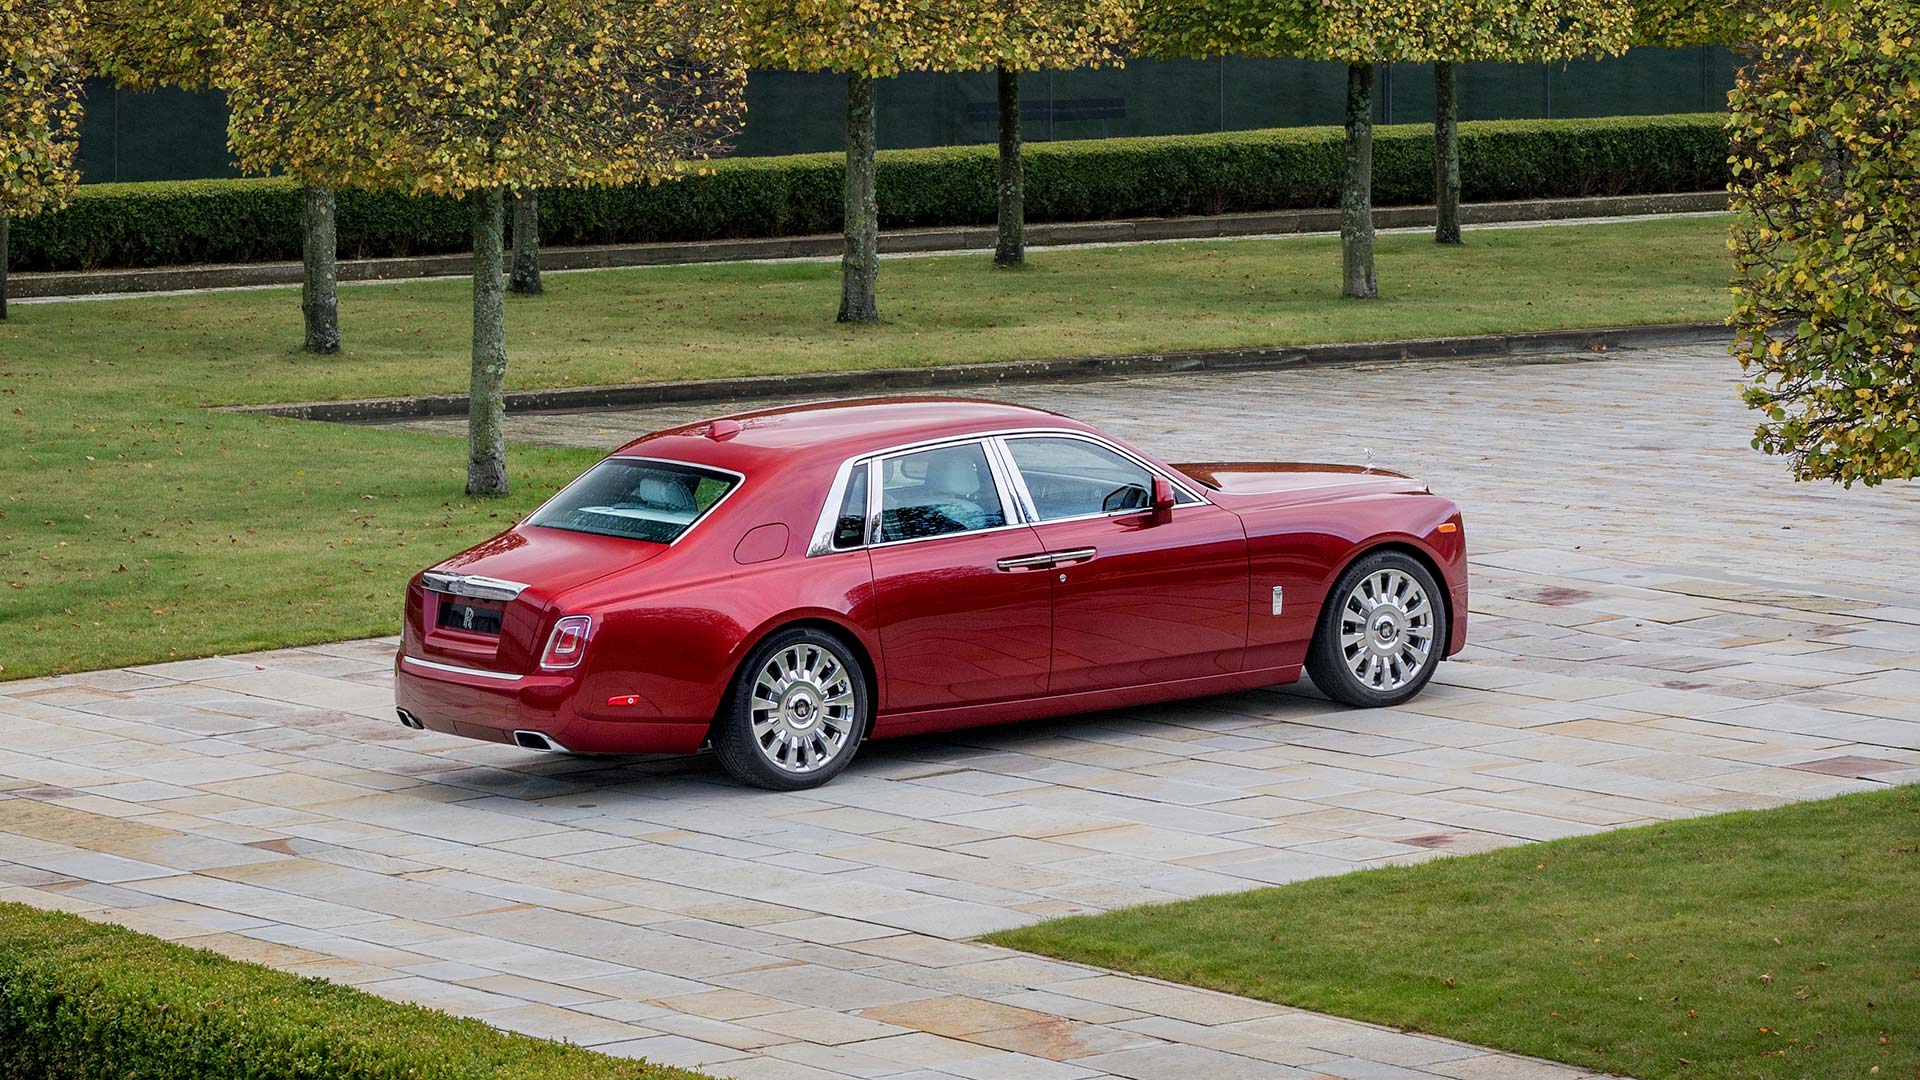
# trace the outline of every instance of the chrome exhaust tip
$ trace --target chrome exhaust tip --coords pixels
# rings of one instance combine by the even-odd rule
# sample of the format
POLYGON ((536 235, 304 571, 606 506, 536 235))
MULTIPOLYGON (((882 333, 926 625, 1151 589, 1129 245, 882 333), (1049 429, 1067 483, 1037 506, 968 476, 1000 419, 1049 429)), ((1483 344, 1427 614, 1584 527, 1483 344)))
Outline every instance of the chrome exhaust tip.
POLYGON ((406 709, 401 708, 396 710, 400 723, 405 727, 415 730, 425 730, 425 725, 406 709))
POLYGON ((513 742, 523 748, 540 752, 567 752, 566 748, 542 732, 527 730, 517 730, 512 733, 513 742))

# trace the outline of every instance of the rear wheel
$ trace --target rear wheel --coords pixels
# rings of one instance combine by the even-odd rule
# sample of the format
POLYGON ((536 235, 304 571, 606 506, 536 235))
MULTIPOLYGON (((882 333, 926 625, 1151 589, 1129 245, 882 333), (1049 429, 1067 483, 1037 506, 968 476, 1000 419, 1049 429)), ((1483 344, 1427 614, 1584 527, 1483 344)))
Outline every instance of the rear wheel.
POLYGON ((865 671, 854 651, 834 635, 801 626, 777 632, 754 649, 737 674, 717 722, 713 740, 716 756, 729 773, 743 782, 775 790, 798 790, 822 785, 848 767, 871 718, 865 671))
POLYGON ((1359 707, 1395 706, 1416 696, 1430 680, 1444 651, 1446 623, 1440 586, 1421 562, 1402 552, 1390 550, 1365 555, 1346 570, 1330 589, 1305 665, 1315 685, 1332 700, 1359 707))

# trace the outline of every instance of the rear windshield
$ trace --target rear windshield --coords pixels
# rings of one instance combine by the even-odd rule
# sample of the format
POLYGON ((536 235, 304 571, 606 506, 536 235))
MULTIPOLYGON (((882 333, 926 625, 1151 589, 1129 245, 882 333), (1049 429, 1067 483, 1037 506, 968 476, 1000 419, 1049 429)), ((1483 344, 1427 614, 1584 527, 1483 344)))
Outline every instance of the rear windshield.
POLYGON ((685 465, 631 458, 611 458, 603 460, 533 513, 526 523, 531 525, 634 539, 665 544, 677 539, 738 483, 738 477, 685 465))

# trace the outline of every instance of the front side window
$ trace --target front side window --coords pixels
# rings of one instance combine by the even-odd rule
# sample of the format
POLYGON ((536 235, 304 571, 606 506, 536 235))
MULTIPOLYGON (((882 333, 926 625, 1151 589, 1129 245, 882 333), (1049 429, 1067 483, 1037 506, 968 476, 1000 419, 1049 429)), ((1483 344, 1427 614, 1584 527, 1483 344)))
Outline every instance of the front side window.
POLYGON ((1007 524, 1000 497, 983 447, 977 442, 904 454, 881 461, 881 504, 879 538, 882 542, 922 538, 999 527, 1007 524))
POLYGON ((1081 439, 1061 437, 1024 437, 1009 439, 1006 444, 1025 484, 1039 521, 1150 509, 1152 505, 1153 474, 1146 467, 1104 446, 1081 439))
POLYGON ((694 524, 739 482, 735 476, 690 466, 631 458, 609 458, 599 463, 540 508, 525 522, 530 525, 641 540, 656 543, 671 543, 694 524))

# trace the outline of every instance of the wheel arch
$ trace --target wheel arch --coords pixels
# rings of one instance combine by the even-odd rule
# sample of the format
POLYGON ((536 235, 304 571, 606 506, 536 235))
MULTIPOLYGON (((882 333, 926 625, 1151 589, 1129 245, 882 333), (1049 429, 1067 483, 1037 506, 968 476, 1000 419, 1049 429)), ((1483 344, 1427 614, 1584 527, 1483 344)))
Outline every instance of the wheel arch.
POLYGON ((1325 624, 1325 614, 1331 601, 1333 587, 1347 571, 1364 558, 1386 551, 1397 552, 1411 557, 1429 573, 1438 587, 1435 601, 1439 606, 1443 617, 1441 621, 1447 635, 1446 646, 1442 651, 1443 661, 1454 652, 1453 602, 1447 578, 1438 560, 1420 545, 1404 539, 1392 538, 1371 540, 1358 546, 1339 562, 1327 580, 1321 603, 1321 616, 1315 621, 1314 634, 1317 638, 1325 624))
POLYGON ((731 688, 738 679, 747 660, 763 643, 776 634, 793 629, 811 629, 833 637, 851 650, 860 663, 871 712, 867 729, 862 736, 862 742, 870 737, 879 709, 879 674, 873 653, 854 629, 832 618, 819 614, 794 612, 771 620, 743 638, 725 685, 728 689, 721 697, 709 722, 709 740, 731 695, 731 688))

